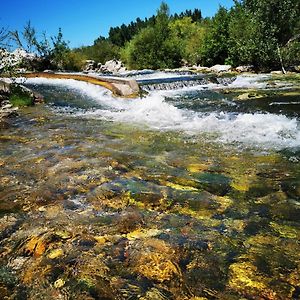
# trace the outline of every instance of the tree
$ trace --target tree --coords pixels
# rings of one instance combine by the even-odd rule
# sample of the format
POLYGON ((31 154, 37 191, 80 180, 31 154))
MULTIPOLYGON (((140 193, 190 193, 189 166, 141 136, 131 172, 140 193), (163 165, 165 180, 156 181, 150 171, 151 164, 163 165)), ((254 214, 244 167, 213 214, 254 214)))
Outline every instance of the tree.
POLYGON ((170 22, 169 26, 171 33, 172 38, 175 44, 177 41, 177 46, 180 50, 180 55, 187 63, 192 64, 198 64, 200 59, 200 50, 202 46, 205 33, 205 28, 199 24, 194 22, 193 21, 192 17, 184 17, 180 19, 175 19, 170 22))
POLYGON ((138 68, 136 69, 149 68, 155 69, 164 68, 171 68, 179 66, 181 58, 180 54, 180 50, 177 43, 172 38, 169 26, 170 18, 168 5, 164 2, 162 2, 160 7, 157 12, 155 24, 143 29, 126 45, 121 54, 122 59, 127 63, 130 68, 138 68))
POLYGON ((229 27, 230 35, 230 58, 237 64, 242 64, 249 63, 253 64, 260 69, 267 69, 279 67, 282 61, 281 48, 286 46, 288 42, 296 33, 297 24, 299 24, 300 8, 300 4, 298 0, 245 0, 241 1, 236 1, 232 12, 232 16, 229 27))
POLYGON ((96 40, 93 46, 87 46, 79 48, 74 50, 76 53, 79 53, 86 57, 86 59, 91 59, 97 62, 104 63, 109 60, 114 59, 119 59, 120 55, 119 51, 119 47, 115 45, 108 40, 107 39, 103 39, 99 40, 100 39, 96 40))
POLYGON ((4 48, 8 46, 8 42, 7 42, 10 35, 9 31, 6 28, 2 27, 0 29, 0 47, 3 47, 4 48))
POLYGON ((226 8, 220 6, 218 11, 211 21, 205 33, 203 44, 200 51, 200 60, 203 65, 210 66, 216 64, 222 64, 227 60, 228 56, 229 25, 230 15, 226 8))
POLYGON ((63 36, 61 28, 59 28, 58 33, 56 36, 51 37, 51 42, 52 40, 53 47, 50 55, 52 62, 56 68, 61 69, 65 68, 64 67, 64 63, 67 55, 70 51, 70 49, 67 42, 63 39, 63 36))

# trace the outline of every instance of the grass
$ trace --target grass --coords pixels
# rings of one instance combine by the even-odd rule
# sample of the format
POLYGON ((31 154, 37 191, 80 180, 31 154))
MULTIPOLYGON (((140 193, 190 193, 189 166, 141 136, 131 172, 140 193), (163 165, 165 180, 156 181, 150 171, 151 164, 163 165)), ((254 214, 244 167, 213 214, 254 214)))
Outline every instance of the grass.
POLYGON ((11 93, 9 99, 9 100, 13 106, 18 107, 30 106, 34 105, 34 102, 32 97, 28 92, 23 89, 18 85, 15 85, 11 86, 11 93))

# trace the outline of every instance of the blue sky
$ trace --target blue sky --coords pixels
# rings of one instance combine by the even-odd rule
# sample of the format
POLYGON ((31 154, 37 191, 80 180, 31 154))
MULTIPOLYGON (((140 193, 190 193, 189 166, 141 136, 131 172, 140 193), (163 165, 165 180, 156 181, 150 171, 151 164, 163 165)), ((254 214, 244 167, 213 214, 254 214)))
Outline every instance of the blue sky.
MULTIPOLYGON (((64 0, 0 0, 0 27, 7 27, 11 30, 21 30, 25 24, 29 19, 38 32, 46 31, 48 36, 55 35, 61 26, 65 40, 70 41, 70 46, 75 47, 92 44, 95 39, 101 35, 107 36, 110 27, 128 23, 138 17, 143 18, 152 16, 156 11, 162 0, 111 0, 107 1, 99 0, 74 0, 70 1, 64 0)), ((220 4, 228 8, 232 6, 234 0, 167 0, 171 13, 180 12, 186 9, 192 9, 197 8, 201 9, 203 16, 212 16, 217 10, 220 4)))

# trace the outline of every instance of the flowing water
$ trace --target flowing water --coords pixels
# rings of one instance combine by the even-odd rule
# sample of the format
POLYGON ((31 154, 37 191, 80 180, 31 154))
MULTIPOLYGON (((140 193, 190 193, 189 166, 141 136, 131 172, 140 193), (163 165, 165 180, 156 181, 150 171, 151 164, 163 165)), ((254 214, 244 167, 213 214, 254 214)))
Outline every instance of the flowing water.
POLYGON ((144 98, 131 100, 113 98, 109 92, 101 87, 71 80, 30 79, 25 84, 44 95, 46 104, 22 109, 19 116, 0 126, 0 293, 3 299, 150 299, 300 299, 300 167, 300 110, 299 79, 290 81, 265 75, 231 78, 193 77, 150 72, 146 74, 132 74, 149 92, 144 98))

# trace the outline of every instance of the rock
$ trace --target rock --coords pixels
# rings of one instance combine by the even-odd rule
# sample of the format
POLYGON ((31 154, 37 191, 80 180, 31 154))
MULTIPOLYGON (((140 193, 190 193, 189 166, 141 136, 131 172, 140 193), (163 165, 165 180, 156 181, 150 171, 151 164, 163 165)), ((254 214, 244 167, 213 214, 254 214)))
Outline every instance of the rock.
POLYGON ((275 75, 282 75, 283 73, 283 72, 278 70, 276 71, 271 71, 270 74, 275 75))
POLYGON ((208 173, 203 173, 195 174, 196 179, 199 183, 199 188, 203 188, 209 192, 219 196, 223 196, 227 194, 231 189, 230 182, 231 184, 231 179, 226 176, 221 174, 216 174, 210 173, 206 172, 208 173))
POLYGON ((197 72, 209 72, 210 70, 210 68, 206 67, 204 67, 195 65, 191 67, 191 69, 196 71, 197 72))
POLYGON ((4 94, 2 93, 8 94, 10 90, 10 84, 4 81, 0 80, 0 94, 4 94))
POLYGON ((88 60, 84 61, 86 62, 85 66, 83 70, 84 71, 90 71, 94 70, 97 65, 95 61, 93 60, 88 60))
POLYGON ((209 69, 211 71, 216 73, 229 72, 231 71, 232 67, 231 65, 215 65, 209 69))
POLYGON ((121 61, 119 61, 114 59, 109 61, 107 61, 103 66, 102 64, 99 68, 99 71, 103 73, 117 74, 118 73, 125 72, 126 70, 126 68, 121 61))
POLYGON ((236 98, 239 100, 245 100, 254 99, 263 98, 264 96, 265 95, 253 92, 247 92, 242 94, 241 94, 236 98))
POLYGON ((300 73, 300 65, 296 66, 294 66, 294 70, 299 73, 300 73))
POLYGON ((254 70, 254 66, 252 65, 245 65, 243 66, 238 66, 235 70, 240 73, 245 72, 253 72, 254 70))
POLYGON ((178 257, 174 249, 170 245, 163 241, 158 239, 145 239, 147 240, 138 241, 132 245, 128 250, 129 260, 129 264, 132 269, 134 273, 137 273, 148 279, 153 280, 159 283, 168 282, 168 281, 177 280, 181 277, 181 272, 179 268, 177 263, 178 257))
POLYGON ((56 73, 54 71, 50 70, 45 70, 42 72, 47 73, 56 73))
POLYGON ((92 60, 88 60, 86 61, 86 65, 84 69, 84 72, 94 71, 106 74, 115 74, 123 72, 127 71, 126 70, 126 69, 122 62, 114 59, 109 61, 108 61, 104 64, 98 63, 97 65, 96 62, 92 60))

